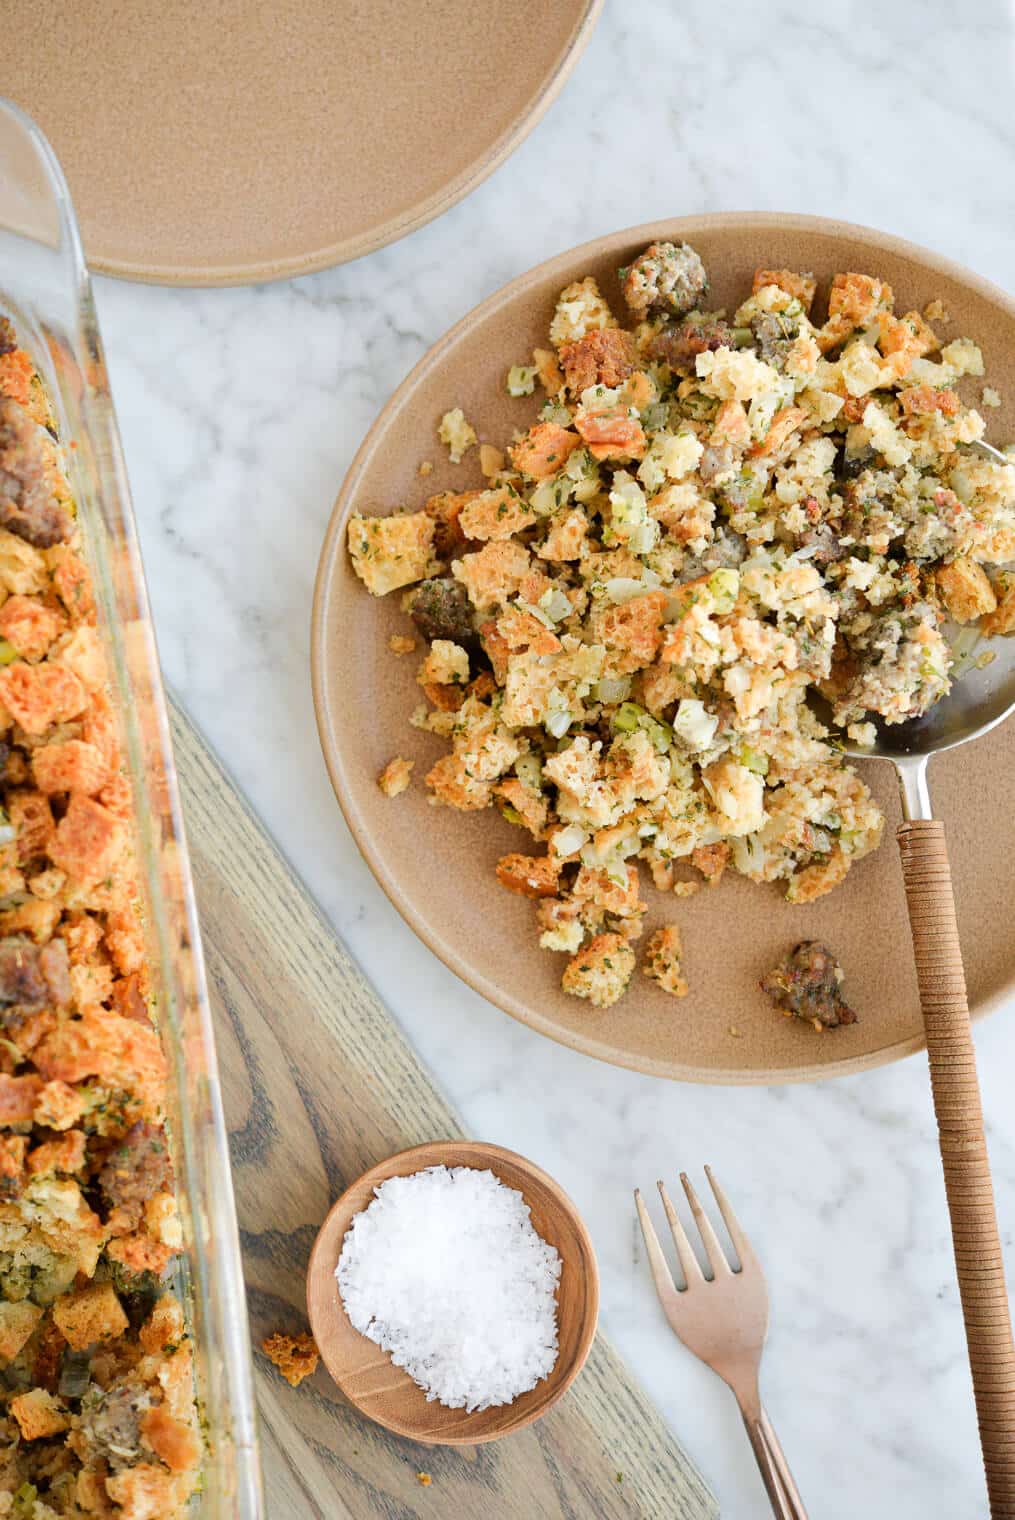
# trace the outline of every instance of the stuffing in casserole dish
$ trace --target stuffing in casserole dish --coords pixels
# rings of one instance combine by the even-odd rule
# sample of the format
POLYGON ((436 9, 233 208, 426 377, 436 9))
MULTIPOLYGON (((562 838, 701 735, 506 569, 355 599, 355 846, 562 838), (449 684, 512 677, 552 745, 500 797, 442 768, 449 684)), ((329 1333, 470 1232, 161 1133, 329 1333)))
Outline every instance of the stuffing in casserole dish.
POLYGON ((172 1270, 181 1239, 164 1118, 168 1070, 153 1023, 141 900, 132 843, 132 789, 123 768, 92 592, 45 388, 8 323, 0 321, 0 911, 0 1517, 96 1516, 151 1520, 182 1514, 197 1484, 201 1455, 190 1347, 172 1270))

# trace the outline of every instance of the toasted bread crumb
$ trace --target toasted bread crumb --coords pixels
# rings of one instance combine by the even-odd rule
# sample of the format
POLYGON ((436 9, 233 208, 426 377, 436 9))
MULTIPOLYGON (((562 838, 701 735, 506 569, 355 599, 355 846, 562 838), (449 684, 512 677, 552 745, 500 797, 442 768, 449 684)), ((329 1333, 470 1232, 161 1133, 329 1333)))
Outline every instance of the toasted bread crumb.
POLYGON ((656 981, 663 990, 678 998, 688 994, 688 984, 682 972, 682 948, 679 930, 676 924, 669 924, 654 932, 646 944, 642 969, 644 975, 656 981))
POLYGON ((411 781, 411 775, 415 762, 396 755, 387 765, 378 776, 378 786, 385 796, 393 799, 408 789, 411 781))
POLYGON ((488 479, 494 478, 503 468, 505 460, 504 452, 486 443, 480 445, 480 452, 479 457, 481 473, 488 479))
POLYGON ((291 1386, 295 1387, 315 1371, 319 1360, 319 1353, 312 1336, 308 1333, 300 1333, 294 1336, 281 1332, 275 1332, 265 1338, 261 1348, 291 1386))

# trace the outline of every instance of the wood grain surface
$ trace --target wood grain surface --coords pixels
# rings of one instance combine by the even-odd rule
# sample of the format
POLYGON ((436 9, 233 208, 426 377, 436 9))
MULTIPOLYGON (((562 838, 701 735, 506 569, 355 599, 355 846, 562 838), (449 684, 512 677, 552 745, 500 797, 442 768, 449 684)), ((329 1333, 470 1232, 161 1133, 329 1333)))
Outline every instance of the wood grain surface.
MULTIPOLYGON (((398 1149, 463 1133, 458 1120, 307 894, 181 711, 173 708, 173 731, 212 997, 237 1199, 253 1340, 256 1346, 270 1329, 305 1329, 304 1282, 310 1247, 331 1203, 362 1171, 398 1149)), ((694 1520, 719 1515, 716 1502, 625 1367, 600 1335, 584 1371, 567 1395, 538 1425, 482 1448, 433 1449, 398 1439, 365 1420, 346 1403, 322 1366, 296 1390, 283 1383, 258 1350, 256 1365, 262 1451, 269 1520, 395 1520, 452 1516, 457 1520, 694 1520), (430 1487, 418 1483, 420 1471, 432 1475, 430 1487)))

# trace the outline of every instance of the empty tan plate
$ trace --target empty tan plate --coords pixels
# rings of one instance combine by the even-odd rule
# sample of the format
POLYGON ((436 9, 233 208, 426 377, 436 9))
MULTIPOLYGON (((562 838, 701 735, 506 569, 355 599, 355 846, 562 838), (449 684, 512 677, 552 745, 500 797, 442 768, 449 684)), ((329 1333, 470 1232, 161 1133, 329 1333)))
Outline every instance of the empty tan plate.
MULTIPOLYGON (((811 906, 789 906, 777 886, 757 885, 728 873, 720 887, 685 900, 654 893, 645 873, 650 928, 672 919, 682 926, 691 993, 676 1002, 639 973, 622 1002, 602 1013, 560 991, 564 958, 538 949, 533 904, 500 888, 492 873, 498 856, 525 845, 495 810, 467 814, 429 807, 422 777, 447 746, 409 727, 408 717, 420 700, 415 657, 397 659, 386 648, 390 633, 412 631, 396 595, 378 601, 368 595, 347 562, 344 528, 348 513, 416 509, 434 492, 480 485, 475 449, 455 469, 434 436, 439 417, 459 403, 484 439, 500 445, 538 410, 539 397, 513 402, 504 393, 504 371, 543 343, 559 288, 585 273, 594 274, 619 313, 622 309, 615 271, 654 238, 686 238, 699 249, 712 276, 714 305, 734 307, 748 292, 757 265, 814 270, 820 278, 819 304, 836 270, 871 271, 889 279, 902 311, 941 297, 952 320, 938 326, 947 336, 970 335, 983 347, 988 382, 1004 396, 1004 410, 985 412, 993 442, 1015 439, 1015 303, 995 287, 931 253, 868 229, 808 217, 730 214, 657 223, 611 235, 549 261, 485 301, 434 346, 391 399, 368 435, 345 480, 323 548, 316 591, 312 647, 315 704, 326 761, 346 818, 381 885, 413 928, 447 964, 487 998, 544 1033, 597 1057, 659 1075, 706 1081, 751 1082, 809 1079, 867 1068, 910 1053, 922 1045, 922 1025, 898 855, 891 841, 853 870, 843 886, 811 906), (777 1014, 757 981, 796 940, 827 939, 845 965, 847 995, 861 1022, 824 1034, 777 1014), (376 788, 376 774, 395 753, 417 760, 414 784, 403 796, 390 801, 376 788), (425 482, 416 472, 422 457, 436 462, 425 482)), ((1015 985, 1015 943, 1008 924, 1015 887, 1015 810, 1012 806, 1015 722, 932 763, 934 802, 948 829, 971 1004, 982 1015, 1015 985)), ((900 816, 891 766, 871 761, 862 770, 895 826, 900 816)))
POLYGON ((586 1361, 596 1330, 599 1300, 598 1270, 589 1235, 571 1200, 546 1173, 518 1154, 497 1146, 467 1141, 432 1142, 399 1153, 364 1173, 335 1203, 321 1227, 307 1267, 307 1304, 312 1333, 329 1372, 350 1402, 365 1415, 395 1433, 429 1445, 469 1445, 485 1443, 521 1429, 543 1416, 565 1393, 586 1361), (491 1170, 506 1185, 522 1193, 537 1233, 558 1251, 562 1263, 557 1296, 559 1355, 551 1374, 510 1404, 470 1413, 427 1400, 422 1390, 371 1340, 354 1329, 343 1308, 334 1273, 352 1217, 369 1205, 375 1188, 393 1176, 406 1176, 435 1165, 491 1170))
POLYGON ((186 284, 227 284, 292 276, 358 257, 410 232, 458 202, 511 153, 552 102, 590 34, 603 0, 430 0, 424 5, 411 0, 289 0, 276 6, 242 0, 163 0, 156 6, 144 0, 6 0, 0 89, 36 118, 61 159, 77 208, 86 255, 93 268, 134 279, 186 284))

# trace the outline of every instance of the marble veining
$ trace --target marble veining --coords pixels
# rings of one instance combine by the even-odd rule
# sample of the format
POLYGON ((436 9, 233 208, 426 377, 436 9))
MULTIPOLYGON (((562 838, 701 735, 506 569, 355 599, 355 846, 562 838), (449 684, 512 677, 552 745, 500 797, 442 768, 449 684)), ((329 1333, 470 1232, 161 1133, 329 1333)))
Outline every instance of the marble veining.
MULTIPOLYGON (((730 1520, 751 1520, 767 1510, 732 1400, 669 1336, 652 1292, 631 1210, 631 1186, 710 1161, 729 1190, 770 1274, 774 1315, 763 1388, 812 1513, 824 1520, 962 1520, 985 1513, 975 1429, 924 1059, 817 1087, 738 1089, 674 1086, 601 1065, 536 1037, 459 984, 405 928, 363 864, 335 806, 317 745, 308 678, 310 600, 318 549, 336 489, 368 424, 412 364, 469 307, 539 259, 607 230, 670 214, 719 209, 796 209, 880 225, 970 264, 1002 285, 1015 285, 1011 194, 1013 9, 1000 0, 959 8, 940 0, 816 7, 797 0, 608 1, 600 26, 564 92, 522 148, 462 205, 399 244, 343 268, 272 287, 210 291, 163 290, 99 280, 98 296, 166 674, 478 1136, 520 1148, 553 1173, 575 1198, 591 1227, 603 1271, 603 1322, 713 1485, 730 1520)), ((1010 1250, 1015 1221, 1015 1110, 1010 1099, 1015 1023, 1011 1009, 982 1025, 977 1036, 1004 1239, 1010 1250)))

